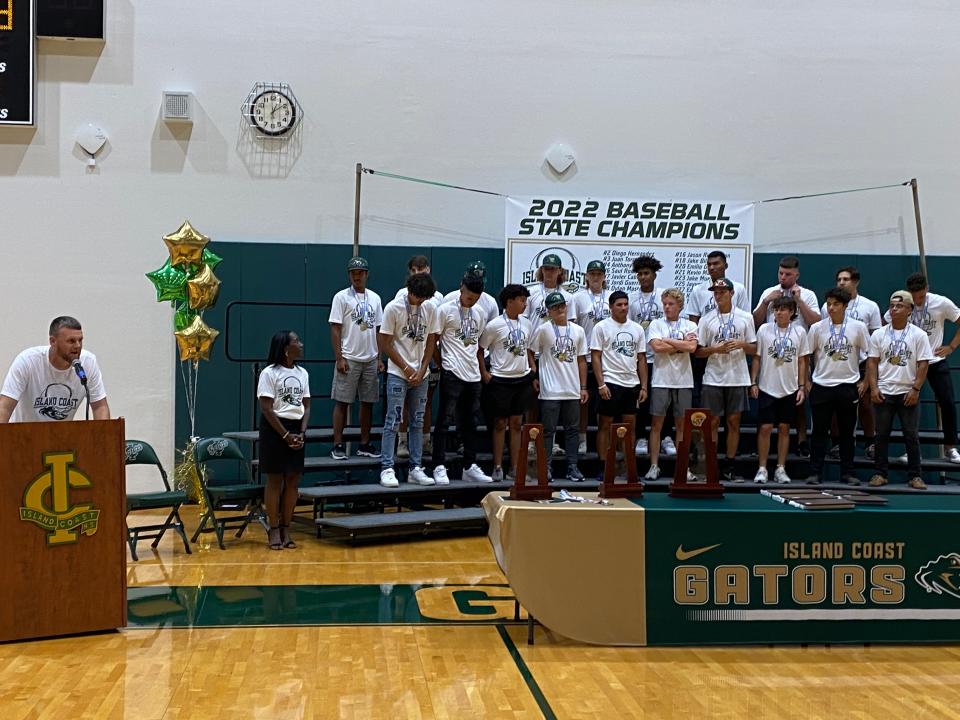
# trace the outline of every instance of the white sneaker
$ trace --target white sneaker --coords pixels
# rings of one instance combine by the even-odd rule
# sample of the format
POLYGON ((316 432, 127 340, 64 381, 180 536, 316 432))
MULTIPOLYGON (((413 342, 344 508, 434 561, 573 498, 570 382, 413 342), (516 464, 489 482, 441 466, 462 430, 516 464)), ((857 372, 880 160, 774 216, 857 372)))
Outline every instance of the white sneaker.
POLYGON ((697 481, 697 477, 692 471, 688 470, 687 473, 687 482, 695 482, 697 481))
POLYGON ((906 453, 895 459, 899 462, 906 464, 908 461, 908 456, 906 453))
POLYGON ((427 486, 435 484, 435 479, 426 474, 423 468, 419 466, 415 466, 408 471, 407 481, 410 483, 427 486))
POLYGON ((665 456, 670 457, 675 457, 677 454, 677 450, 674 442, 671 437, 667 436, 662 440, 661 445, 661 451, 665 456))
POLYGON ((644 477, 645 480, 657 480, 660 476, 661 472, 658 465, 651 465, 649 469, 644 477))
POLYGON ((635 454, 638 456, 645 456, 649 455, 649 451, 648 440, 641 438, 637 442, 635 446, 635 454))
POLYGON ((396 458, 409 458, 409 449, 406 435, 402 434, 399 438, 396 453, 396 458))
POLYGON ((433 474, 433 479, 436 485, 446 485, 450 483, 446 468, 442 464, 435 467, 433 474))
POLYGON ((392 488, 399 487, 399 483, 393 468, 386 468, 380 472, 380 484, 385 487, 390 487, 392 488))
POLYGON ((760 467, 757 472, 754 478, 754 482, 762 484, 768 482, 768 471, 766 467, 760 467))
POLYGON ((462 476, 462 481, 467 482, 475 482, 488 483, 493 482, 492 477, 484 474, 477 464, 473 463, 469 468, 464 469, 462 476))
POLYGON ((956 447, 952 447, 945 454, 945 459, 952 463, 956 464, 960 464, 960 451, 958 451, 956 447))
MULTIPOLYGON (((582 455, 586 454, 587 450, 587 439, 585 434, 580 436, 578 447, 578 454, 582 456, 582 455)), ((960 460, 957 461, 960 462, 960 460)))
POLYGON ((783 484, 787 484, 791 483, 791 479, 787 473, 784 466, 777 466, 775 470, 774 479, 775 483, 783 484))
POLYGON ((552 456, 561 456, 565 455, 565 451, 558 443, 554 443, 552 450, 552 456))

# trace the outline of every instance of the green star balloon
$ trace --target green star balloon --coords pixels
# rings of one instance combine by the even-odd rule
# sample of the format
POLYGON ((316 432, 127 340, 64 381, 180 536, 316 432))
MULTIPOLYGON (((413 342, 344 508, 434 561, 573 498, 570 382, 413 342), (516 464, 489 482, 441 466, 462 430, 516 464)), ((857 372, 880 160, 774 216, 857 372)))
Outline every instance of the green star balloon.
POLYGON ((185 304, 179 307, 175 310, 174 321, 175 331, 179 332, 190 326, 195 318, 200 314, 196 311, 191 309, 185 304))
POLYGON ((214 270, 218 264, 222 263, 222 258, 213 252, 205 248, 202 254, 202 263, 210 267, 211 270, 214 270))
POLYGON ((173 266, 168 259, 162 267, 145 275, 152 282, 156 290, 158 302, 171 301, 181 301, 186 299, 186 284, 188 280, 188 274, 173 266))

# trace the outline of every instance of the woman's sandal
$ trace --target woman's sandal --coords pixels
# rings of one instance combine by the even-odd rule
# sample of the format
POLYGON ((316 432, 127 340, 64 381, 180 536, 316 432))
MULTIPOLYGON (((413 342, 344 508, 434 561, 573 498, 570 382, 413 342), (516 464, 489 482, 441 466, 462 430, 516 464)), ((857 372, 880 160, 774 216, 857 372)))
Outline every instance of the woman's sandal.
POLYGON ((268 544, 270 549, 280 551, 283 546, 280 529, 279 527, 270 527, 268 534, 268 544))
POLYGON ((289 526, 285 525, 281 525, 279 529, 283 548, 293 549, 297 547, 296 543, 294 541, 290 536, 288 532, 289 526))

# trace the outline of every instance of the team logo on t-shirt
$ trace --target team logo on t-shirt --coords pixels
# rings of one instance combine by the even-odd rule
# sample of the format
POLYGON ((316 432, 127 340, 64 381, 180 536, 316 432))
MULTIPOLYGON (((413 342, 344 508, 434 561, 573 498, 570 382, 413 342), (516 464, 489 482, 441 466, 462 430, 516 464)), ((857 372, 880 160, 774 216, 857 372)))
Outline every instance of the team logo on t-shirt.
POLYGON ((789 337, 785 337, 776 339, 767 350, 767 354, 779 364, 786 362, 794 362, 797 353, 797 349, 795 345, 789 337))
POLYGON ((884 359, 892 365, 900 367, 906 367, 910 358, 912 357, 913 353, 907 346, 906 342, 894 340, 884 350, 883 355, 884 359))
POLYGON ((365 303, 361 303, 355 307, 351 314, 351 321, 362 330, 367 330, 375 327, 376 315, 375 310, 365 303))
POLYGON ((465 347, 478 344, 479 327, 477 322, 471 313, 461 319, 460 327, 456 332, 455 337, 462 342, 465 347))
POLYGON ((402 335, 406 338, 415 342, 424 342, 426 334, 426 325, 421 322, 417 318, 413 317, 408 320, 401 328, 402 335))
POLYGON ((627 357, 634 357, 636 354, 636 344, 632 335, 628 332, 619 332, 611 345, 612 350, 617 353, 627 357))
POLYGON ((509 333, 507 337, 502 340, 501 345, 505 351, 515 356, 525 356, 527 351, 526 342, 527 344, 527 338, 526 334, 518 330, 509 333))
POLYGON ((80 404, 80 398, 73 398, 72 390, 68 385, 60 383, 52 383, 47 386, 42 395, 36 398, 33 407, 39 414, 54 420, 66 420, 80 404))
POLYGON ((294 406, 302 406, 303 389, 300 380, 295 376, 291 375, 283 378, 277 394, 279 399, 288 404, 294 406))
POLYGON ((925 305, 923 307, 915 308, 911 313, 911 317, 910 322, 925 331, 928 336, 932 335, 934 328, 935 330, 936 323, 931 317, 925 305))
POLYGON ((609 307, 605 306, 600 310, 592 309, 587 313, 587 317, 593 322, 598 323, 603 320, 609 318, 611 315, 609 307))
POLYGON ((825 351, 828 357, 835 361, 848 361, 853 346, 847 341, 845 337, 835 337, 829 339, 825 345, 825 351))
POLYGON ((560 337, 556 339, 552 349, 552 355, 557 361, 573 363, 576 357, 575 350, 575 345, 573 339, 566 337, 560 337))

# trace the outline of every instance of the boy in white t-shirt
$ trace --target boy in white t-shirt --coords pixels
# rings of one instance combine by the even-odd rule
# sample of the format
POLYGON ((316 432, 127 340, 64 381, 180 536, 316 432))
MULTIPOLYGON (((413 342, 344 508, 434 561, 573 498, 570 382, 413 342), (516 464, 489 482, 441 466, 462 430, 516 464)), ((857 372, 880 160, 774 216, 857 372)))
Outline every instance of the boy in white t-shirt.
MULTIPOLYGON (((680 316, 684 303, 684 294, 677 288, 669 288, 660 295, 665 317, 653 320, 647 329, 648 345, 654 352, 650 409, 652 420, 650 435, 650 449, 651 465, 645 479, 655 480, 660 477, 659 459, 661 430, 671 408, 675 419, 677 442, 683 439, 684 416, 687 409, 692 408, 693 378, 691 355, 697 348, 697 327, 695 323, 680 316)), ((692 472, 687 475, 692 480, 692 472)))
MULTIPOLYGON (((440 374, 439 368, 431 362, 430 371, 427 378, 427 393, 423 421, 423 435, 422 448, 423 454, 428 455, 432 453, 430 432, 432 425, 432 412, 433 396, 439 382, 440 374)), ((431 274, 430 260, 425 255, 416 255, 409 258, 407 265, 407 279, 417 274, 431 274)), ((399 429, 396 458, 409 458, 409 450, 407 438, 408 418, 405 410, 399 429)), ((444 301, 444 295, 436 290, 434 296, 425 302, 438 308, 444 301)), ((397 292, 394 299, 401 300, 407 296, 407 287, 405 283, 397 292)))
POLYGON ((750 383, 750 374, 746 358, 756 353, 756 338, 753 319, 750 315, 734 307, 732 302, 733 282, 726 278, 720 278, 711 286, 717 306, 716 310, 701 318, 697 331, 698 343, 697 356, 707 358, 701 398, 703 404, 713 415, 712 428, 713 440, 717 443, 719 420, 722 415, 725 419, 726 431, 726 456, 718 459, 722 479, 731 482, 744 482, 735 473, 735 458, 739 442, 741 414, 747 406, 747 393, 750 383))
POLYGON ((867 368, 872 402, 874 402, 877 424, 875 471, 868 484, 876 487, 888 484, 888 447, 894 414, 899 417, 908 459, 908 486, 920 490, 927 488, 921 477, 921 462, 918 432, 919 422, 919 394, 927 375, 929 362, 935 357, 926 333, 908 319, 915 308, 912 294, 905 289, 893 293, 890 298, 889 314, 892 323, 872 333, 867 368))
POLYGON ((351 286, 337 293, 332 300, 329 320, 335 364, 331 396, 335 403, 333 414, 333 436, 334 444, 331 457, 338 460, 348 459, 342 436, 348 407, 357 398, 360 402, 360 443, 357 449, 357 455, 379 459, 380 453, 370 442, 373 405, 379 397, 378 373, 384 369, 379 357, 377 334, 382 321, 382 307, 379 295, 367 287, 369 268, 367 260, 361 257, 354 257, 346 264, 351 286))
POLYGON ((493 470, 491 476, 494 482, 513 479, 519 454, 523 413, 532 401, 533 395, 532 382, 534 375, 527 351, 527 346, 533 332, 532 323, 523 315, 529 295, 528 288, 519 284, 509 284, 500 292, 500 303, 504 309, 503 313, 488 324, 480 338, 480 347, 489 352, 490 366, 489 372, 482 362, 480 370, 484 385, 481 398, 484 414, 492 425, 493 470), (504 450, 504 435, 509 427, 510 457, 513 470, 505 477, 502 465, 504 450))
POLYGON ((549 440, 554 437, 558 423, 564 425, 568 480, 578 482, 584 479, 578 465, 579 405, 587 402, 586 361, 587 348, 583 329, 567 320, 568 311, 566 298, 559 291, 546 295, 545 304, 549 313, 549 322, 540 326, 534 333, 528 349, 532 366, 536 352, 540 354, 539 379, 534 381, 534 390, 539 393, 541 418, 544 426, 544 437, 549 440))
MULTIPOLYGON (((609 300, 611 293, 607 288, 605 276, 605 264, 599 260, 592 260, 587 264, 586 277, 587 288, 574 295, 575 321, 584 329, 587 345, 591 346, 593 331, 596 325, 603 320, 610 317, 610 309, 609 300)), ((578 451, 582 456, 587 450, 587 431, 589 415, 596 411, 598 396, 596 379, 591 367, 592 359, 588 354, 587 365, 588 403, 580 407, 580 429, 578 451)))
MULTIPOLYGON (((652 321, 663 316, 663 310, 660 299, 663 289, 656 287, 657 274, 662 267, 662 263, 652 255, 641 255, 633 260, 632 267, 640 289, 629 293, 630 306, 629 318, 643 327, 645 332, 652 321)), ((638 438, 634 452, 639 456, 646 456, 649 452, 648 440, 645 436, 647 427, 652 421, 650 411, 650 394, 648 393, 646 400, 641 402, 638 407, 636 425, 638 438)), ((653 351, 648 344, 646 356, 648 376, 652 375, 653 351)), ((670 438, 664 438, 663 451, 667 454, 675 454, 675 446, 670 438)))
POLYGON ((462 480, 468 482, 491 482, 492 478, 484 473, 476 463, 476 415, 478 411, 482 386, 480 368, 484 355, 479 345, 479 339, 487 324, 486 315, 477 305, 484 286, 481 278, 470 272, 463 276, 459 297, 441 305, 438 311, 435 331, 440 341, 441 370, 439 410, 433 440, 434 481, 438 484, 448 484, 450 480, 445 464, 451 425, 455 424, 464 445, 462 480))
POLYGON ((859 406, 869 402, 863 402, 868 384, 861 375, 859 358, 868 356, 871 338, 865 323, 853 317, 849 310, 850 293, 841 286, 827 290, 825 305, 828 317, 811 326, 808 336, 813 366, 809 397, 813 419, 813 433, 811 445, 811 464, 812 474, 806 481, 811 484, 820 483, 824 473, 827 439, 835 418, 839 451, 841 478, 850 485, 858 485, 859 481, 854 472, 855 430, 859 406))
POLYGON ((394 469, 394 448, 398 429, 406 406, 410 430, 409 448, 410 466, 408 482, 421 485, 434 485, 434 479, 425 473, 422 462, 423 446, 423 424, 427 398, 429 366, 436 344, 436 325, 437 305, 430 301, 436 290, 432 277, 427 274, 414 274, 406 282, 407 293, 402 299, 390 301, 384 311, 379 337, 381 350, 388 358, 386 389, 386 408, 381 447, 381 465, 380 484, 386 487, 398 487, 398 482, 394 469))
POLYGON ((597 446, 602 468, 607 455, 611 423, 619 417, 621 422, 631 426, 631 432, 635 433, 636 410, 638 403, 646 399, 648 388, 645 333, 641 325, 629 319, 629 299, 626 293, 617 290, 608 297, 611 316, 595 325, 590 346, 592 358, 591 369, 597 383, 599 396, 597 446))
POLYGON ((798 406, 804 402, 807 371, 807 357, 810 353, 805 330, 792 322, 798 306, 793 297, 784 296, 773 299, 771 306, 775 321, 762 325, 756 334, 756 348, 751 367, 751 396, 758 401, 758 434, 757 439, 758 469, 754 479, 755 483, 766 483, 768 479, 767 463, 773 426, 778 427, 777 464, 774 476, 774 483, 791 483, 785 464, 789 446, 789 431, 798 406))

